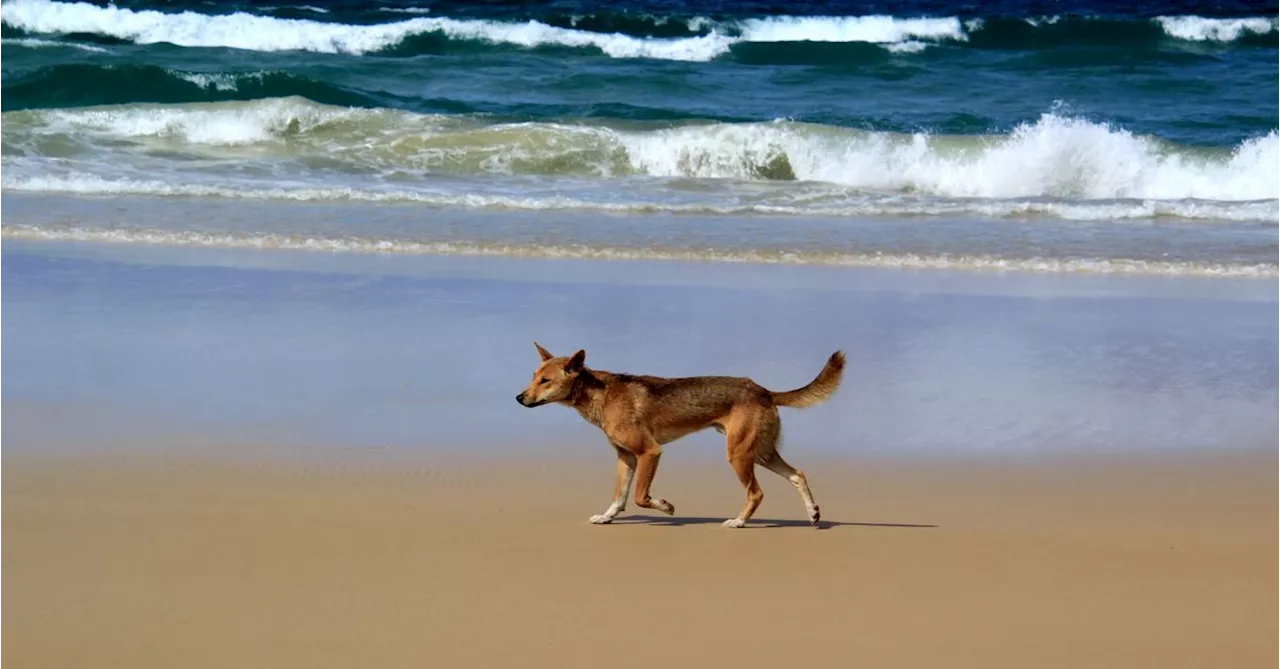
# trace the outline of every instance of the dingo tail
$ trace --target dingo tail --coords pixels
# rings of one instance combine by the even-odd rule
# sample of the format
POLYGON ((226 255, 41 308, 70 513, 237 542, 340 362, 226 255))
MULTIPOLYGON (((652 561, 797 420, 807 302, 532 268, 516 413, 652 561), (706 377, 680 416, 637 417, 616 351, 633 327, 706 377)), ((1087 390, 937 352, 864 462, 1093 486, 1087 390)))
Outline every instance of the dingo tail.
POLYGON ((815 379, 807 385, 798 389, 782 392, 771 392, 773 402, 778 406, 802 408, 815 406, 825 401, 836 391, 840 384, 845 363, 845 355, 842 350, 832 354, 821 371, 815 379))

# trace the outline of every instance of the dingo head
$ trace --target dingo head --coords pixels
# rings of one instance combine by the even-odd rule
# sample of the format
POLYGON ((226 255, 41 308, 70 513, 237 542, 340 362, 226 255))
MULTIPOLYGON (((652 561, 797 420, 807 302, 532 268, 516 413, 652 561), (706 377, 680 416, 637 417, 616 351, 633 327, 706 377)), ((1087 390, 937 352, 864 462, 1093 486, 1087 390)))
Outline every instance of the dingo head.
POLYGON ((534 341, 534 346, 541 358, 541 362, 534 374, 530 385, 515 397, 521 405, 531 408, 568 399, 578 376, 583 371, 586 354, 584 350, 579 350, 571 357, 556 357, 534 341))

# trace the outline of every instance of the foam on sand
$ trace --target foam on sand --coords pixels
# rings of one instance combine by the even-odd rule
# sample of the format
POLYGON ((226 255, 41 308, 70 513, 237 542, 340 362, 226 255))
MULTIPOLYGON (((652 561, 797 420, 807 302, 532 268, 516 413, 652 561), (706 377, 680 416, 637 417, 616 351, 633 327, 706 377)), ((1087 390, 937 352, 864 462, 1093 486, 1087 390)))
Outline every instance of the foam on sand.
POLYGON ((356 236, 329 237, 320 235, 213 233, 136 228, 128 229, 108 229, 5 224, 0 230, 3 237, 16 239, 206 247, 420 255, 482 256, 557 259, 629 260, 772 264, 917 269, 941 269, 975 271, 1185 276, 1232 278, 1274 278, 1280 274, 1274 265, 1035 257, 1019 259, 980 255, 969 256, 838 252, 819 252, 771 249, 657 248, 574 244, 570 245, 368 238, 356 236))

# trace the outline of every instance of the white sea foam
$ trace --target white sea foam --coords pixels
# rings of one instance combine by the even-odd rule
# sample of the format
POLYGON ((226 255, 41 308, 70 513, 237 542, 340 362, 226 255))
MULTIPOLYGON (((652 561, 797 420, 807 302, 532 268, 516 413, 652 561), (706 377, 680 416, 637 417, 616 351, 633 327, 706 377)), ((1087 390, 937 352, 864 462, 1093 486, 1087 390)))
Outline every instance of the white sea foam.
POLYGON ((101 47, 71 42, 65 42, 35 38, 5 38, 0 40, 0 44, 11 45, 9 44, 33 48, 70 48, 90 52, 107 53, 108 49, 101 47))
POLYGON ((668 39, 640 38, 619 34, 608 34, 550 26, 536 21, 515 23, 435 18, 420 20, 432 23, 433 28, 455 39, 465 39, 530 47, 549 45, 573 47, 594 47, 615 58, 645 58, 686 61, 707 61, 727 52, 736 39, 714 32, 698 37, 668 39))
POLYGON ((1208 18, 1197 16, 1162 16, 1154 19, 1167 34, 1178 39, 1194 41, 1205 41, 1228 42, 1236 40, 1248 33, 1259 35, 1265 35, 1277 30, 1277 19, 1260 17, 1227 19, 1221 18, 1208 18))
POLYGON ((688 30, 695 32, 699 32, 703 30, 709 30, 715 27, 716 23, 712 19, 698 16, 688 19, 685 24, 688 30))
POLYGON ((331 53, 340 52, 358 54, 379 50, 393 45, 410 35, 436 29, 425 19, 415 19, 402 22, 364 26, 259 16, 239 12, 227 15, 207 15, 194 12, 166 13, 151 10, 137 11, 110 6, 101 7, 82 2, 68 3, 49 0, 7 0, 0 8, 0 16, 6 25, 31 32, 50 34, 83 33, 101 34, 142 44, 167 43, 192 47, 226 47, 262 51, 304 50, 331 53))
POLYGON ((192 12, 166 13, 43 0, 7 0, 0 9, 5 24, 28 31, 48 34, 95 33, 146 44, 165 42, 182 46, 225 47, 263 51, 302 50, 330 53, 363 54, 391 47, 411 35, 440 31, 453 38, 531 47, 545 45, 598 48, 611 57, 706 61, 726 53, 733 44, 745 41, 824 41, 892 44, 921 39, 966 39, 958 18, 921 18, 903 19, 887 16, 845 17, 775 17, 719 26, 704 19, 690 19, 689 26, 701 28, 713 26, 708 34, 690 38, 645 38, 554 27, 533 20, 521 23, 429 17, 376 25, 356 25, 270 17, 239 13, 213 16, 192 12))
MULTIPOLYGON (((978 137, 876 132, 790 122, 701 124, 650 130, 539 123, 482 125, 473 119, 390 110, 327 106, 294 97, 240 102, 173 105, 146 105, 11 112, 4 114, 6 145, 22 146, 41 137, 63 136, 116 152, 122 140, 181 142, 192 148, 253 145, 258 158, 319 156, 345 162, 353 171, 407 170, 452 173, 538 174, 596 178, 631 175, 655 177, 812 182, 845 188, 843 192, 971 199, 1054 198, 1069 201, 1241 202, 1265 205, 1280 198, 1280 137, 1274 132, 1242 142, 1232 152, 1179 146, 1102 123, 1050 113, 1015 128, 1011 134, 978 137)), ((235 80, 194 74, 184 75, 199 85, 234 86, 235 80)), ((127 165, 129 157, 111 157, 112 164, 127 165)), ((1244 206, 1239 210, 1255 215, 1256 207, 1244 206)))
POLYGON ((900 18, 882 15, 848 17, 793 17, 785 16, 743 20, 741 26, 743 41, 760 42, 784 42, 803 41, 826 42, 861 42, 889 44, 921 39, 939 39, 966 40, 967 36, 958 18, 900 18))
MULTIPOLYGON (((4 113, 6 146, 37 147, 47 138, 64 137, 91 152, 85 159, 111 166, 111 177, 146 155, 145 147, 130 149, 131 144, 161 140, 166 151, 189 149, 196 156, 218 157, 218 147, 247 147, 259 161, 288 161, 280 179, 309 188, 317 179, 306 166, 309 155, 340 162, 352 173, 544 175, 594 179, 627 176, 781 182, 793 180, 809 185, 787 192, 819 191, 819 201, 795 202, 788 193, 751 205, 792 207, 811 213, 832 202, 842 210, 858 198, 913 199, 905 209, 918 210, 920 200, 970 211, 993 205, 992 216, 1032 211, 1063 215, 1077 204, 1090 211, 1110 211, 1121 217, 1170 216, 1276 221, 1276 201, 1280 199, 1280 139, 1275 131, 1241 143, 1231 151, 1178 146, 1101 123, 1049 113, 1009 134, 983 137, 896 134, 790 122, 701 124, 650 130, 538 123, 484 125, 473 119, 384 109, 363 109, 328 106, 293 97, 242 102, 172 105, 147 104, 80 109, 33 110, 4 113)), ((190 74, 186 78, 200 85, 234 86, 236 80, 190 74)), ((5 160, 15 178, 48 173, 17 166, 5 160)), ((8 188, 36 188, 31 182, 4 180, 8 188)), ((38 148, 21 160, 40 162, 38 148)), ((85 172, 62 157, 55 163, 85 172)))
MULTIPOLYGON (((49 124, 46 132, 96 135, 106 138, 166 137, 194 144, 231 145, 258 143, 281 137, 291 132, 305 131, 323 123, 358 117, 368 119, 380 113, 320 105, 297 98, 276 98, 246 103, 217 104, 161 105, 141 105, 88 109, 61 109, 42 112, 42 118, 49 124)), ((183 77, 197 84, 234 85, 233 81, 221 79, 218 75, 187 74, 183 77)))
POLYGON ((886 45, 885 49, 892 53, 909 54, 921 52, 928 48, 928 43, 912 40, 886 45))
POLYGON ((44 34, 95 33, 144 44, 169 43, 192 47, 225 47, 262 51, 300 50, 327 53, 363 54, 388 48, 415 34, 441 32, 453 38, 526 46, 553 45, 598 48, 613 57, 642 57, 681 60, 708 60, 726 51, 733 40, 717 34, 685 39, 648 39, 552 27, 536 21, 518 23, 426 17, 376 25, 357 25, 259 16, 239 12, 227 15, 207 15, 193 12, 169 13, 123 9, 113 6, 101 7, 82 2, 70 3, 47 0, 7 0, 0 8, 3 22, 11 27, 44 34))
MULTIPOLYGON (((166 43, 192 47, 225 47, 262 51, 300 50, 327 53, 366 54, 391 47, 414 35, 440 31, 451 38, 530 47, 548 45, 597 48, 612 57, 707 61, 727 53, 734 44, 742 42, 861 42, 895 46, 899 53, 918 51, 921 44, 942 40, 963 41, 984 26, 980 19, 962 22, 956 17, 904 18, 883 15, 850 17, 803 17, 783 16, 722 22, 698 18, 688 20, 690 29, 709 30, 705 35, 683 38, 647 38, 555 27, 537 21, 511 22, 422 16, 398 22, 363 25, 262 16, 239 12, 227 15, 208 15, 189 11, 171 13, 50 0, 7 0, 0 8, 0 15, 6 25, 31 32, 47 34, 88 33, 104 35, 143 44, 166 43)), ((1193 16, 1156 18, 1169 34, 1180 39, 1230 41, 1247 32, 1263 34, 1276 29, 1275 18, 1209 19, 1193 16)))
POLYGON ((220 91, 233 91, 238 89, 240 81, 247 79, 261 79, 267 73, 263 72, 241 73, 237 74, 227 73, 209 73, 189 72, 169 69, 165 71, 176 77, 194 84, 205 89, 212 89, 220 91))
POLYGON ((315 202, 400 202, 452 208, 528 211, 594 211, 625 214, 666 213, 670 214, 874 217, 899 216, 1025 218, 1038 216, 1087 221, 1166 218, 1276 222, 1280 216, 1275 202, 1226 203, 1195 200, 1160 201, 1156 200, 1088 202, 1050 201, 1035 199, 975 200, 855 195, 844 197, 828 194, 811 203, 785 194, 755 202, 712 200, 701 202, 672 202, 644 198, 620 199, 615 198, 429 191, 411 188, 342 186, 338 185, 255 187, 238 184, 175 183, 158 179, 133 179, 82 173, 36 176, 13 176, 10 169, 0 180, 0 187, 7 191, 93 195, 142 195, 315 202))
POLYGON ((1068 258, 1007 258, 983 255, 950 255, 833 253, 780 250, 731 250, 634 247, 596 245, 514 244, 496 242, 446 241, 269 234, 214 233, 166 230, 70 227, 47 228, 42 226, 4 224, 0 229, 3 237, 21 239, 232 248, 424 255, 449 255, 571 259, 680 261, 959 270, 970 271, 1195 276, 1246 278, 1273 278, 1280 275, 1275 265, 1068 258))
POLYGON ((867 189, 971 198, 1062 197, 1098 199, 1157 199, 1262 200, 1280 198, 1280 140, 1275 132, 1243 143, 1231 156, 1197 156, 1104 124, 1047 114, 1032 124, 1023 124, 1007 137, 988 137, 979 144, 962 138, 847 131, 787 123, 695 126, 624 136, 623 141, 633 161, 644 173, 661 176, 752 178, 763 167, 785 159, 797 180, 835 183, 867 189))
POLYGON ((1057 15, 1053 15, 1049 16, 1036 18, 1029 18, 1025 19, 1025 22, 1034 27, 1040 27, 1046 25, 1056 25, 1061 19, 1061 17, 1057 15))
POLYGON ((283 9, 307 11, 319 14, 326 14, 330 13, 330 10, 319 7, 306 5, 300 6, 295 5, 287 7, 281 6, 262 6, 257 9, 264 11, 278 11, 283 9))

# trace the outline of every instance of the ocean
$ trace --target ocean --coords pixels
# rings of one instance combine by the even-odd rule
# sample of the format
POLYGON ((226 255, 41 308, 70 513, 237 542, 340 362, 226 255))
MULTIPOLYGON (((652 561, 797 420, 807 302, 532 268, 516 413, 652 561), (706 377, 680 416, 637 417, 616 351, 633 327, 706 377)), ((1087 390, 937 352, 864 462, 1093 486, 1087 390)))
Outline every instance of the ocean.
POLYGON ((611 4, 405 1, 209 2, 5 0, 2 15, 2 172, 5 238, 388 253, 707 261, 1275 278, 1277 271, 1280 177, 1277 3, 1169 0, 1129 2, 728 2, 633 0, 611 4))

